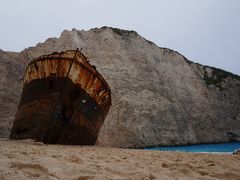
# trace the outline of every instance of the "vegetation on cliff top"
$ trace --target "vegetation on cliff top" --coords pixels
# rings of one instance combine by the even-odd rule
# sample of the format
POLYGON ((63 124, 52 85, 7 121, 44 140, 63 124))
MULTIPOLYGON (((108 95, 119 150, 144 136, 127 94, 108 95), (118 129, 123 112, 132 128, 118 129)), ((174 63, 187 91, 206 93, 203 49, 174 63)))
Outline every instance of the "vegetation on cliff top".
POLYGON ((132 30, 128 31, 129 30, 124 30, 116 28, 111 28, 113 32, 121 36, 133 34, 137 36, 138 36, 138 33, 137 32, 132 30))
POLYGON ((121 36, 127 36, 131 34, 133 34, 137 36, 139 36, 137 32, 132 30, 125 30, 117 28, 110 27, 104 26, 100 28, 94 28, 90 30, 98 30, 105 29, 109 28, 110 29, 115 33, 121 36))
POLYGON ((224 70, 212 67, 208 67, 212 69, 212 75, 210 78, 208 75, 206 69, 208 66, 204 66, 205 71, 204 76, 204 78, 206 85, 211 85, 211 84, 217 87, 221 90, 225 89, 222 86, 222 82, 224 82, 225 78, 230 77, 234 79, 238 79, 236 80, 240 81, 240 76, 234 74, 230 72, 228 72, 224 70))
MULTIPOLYGON (((240 81, 240 76, 224 70, 217 68, 209 66, 205 66, 198 63, 194 63, 196 64, 203 67, 204 69, 204 80, 207 86, 208 85, 213 85, 217 87, 222 91, 225 88, 223 88, 221 83, 224 82, 225 78, 230 77, 239 81, 240 81), (211 77, 209 77, 207 72, 206 68, 208 68, 212 69, 212 73, 211 77)), ((195 62, 193 62, 189 60, 183 56, 186 62, 191 65, 191 64, 195 62)))

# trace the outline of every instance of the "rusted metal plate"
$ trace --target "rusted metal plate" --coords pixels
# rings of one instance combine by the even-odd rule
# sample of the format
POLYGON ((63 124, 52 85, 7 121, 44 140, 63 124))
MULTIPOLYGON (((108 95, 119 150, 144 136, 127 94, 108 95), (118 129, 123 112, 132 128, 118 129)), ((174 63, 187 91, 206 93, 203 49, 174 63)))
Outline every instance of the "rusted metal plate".
POLYGON ((54 53, 50 55, 45 55, 33 60, 28 66, 25 72, 24 83, 21 100, 17 111, 10 138, 17 139, 32 138, 47 143, 70 144, 95 144, 99 132, 104 120, 108 113, 111 105, 111 92, 107 83, 94 67, 89 64, 86 57, 79 50, 70 50, 60 53, 54 53))

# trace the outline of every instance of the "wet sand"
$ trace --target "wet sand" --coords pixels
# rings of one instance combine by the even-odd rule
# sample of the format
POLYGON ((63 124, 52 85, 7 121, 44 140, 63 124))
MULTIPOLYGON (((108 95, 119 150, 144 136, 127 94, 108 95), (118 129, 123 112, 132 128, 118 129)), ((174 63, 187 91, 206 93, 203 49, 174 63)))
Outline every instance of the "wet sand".
POLYGON ((201 154, 195 153, 169 152, 145 150, 136 150, 100 147, 92 146, 73 146, 51 145, 47 145, 29 140, 13 141, 15 140, 0 139, 0 180, 9 179, 7 180, 30 179, 111 179, 229 179, 240 179, 240 156, 227 154, 201 154))

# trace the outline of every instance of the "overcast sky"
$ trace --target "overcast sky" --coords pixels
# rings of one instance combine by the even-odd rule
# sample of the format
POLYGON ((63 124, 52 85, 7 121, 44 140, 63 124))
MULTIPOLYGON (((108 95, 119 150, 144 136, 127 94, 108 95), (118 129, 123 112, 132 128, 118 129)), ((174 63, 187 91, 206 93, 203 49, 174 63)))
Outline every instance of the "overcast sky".
POLYGON ((59 37, 61 33, 64 29, 70 30, 73 28, 86 30, 97 27, 108 26, 116 27, 136 31, 141 35, 157 44, 158 46, 171 48, 179 52, 192 61, 207 65, 218 67, 235 73, 240 75, 240 0, 119 0, 53 0, 0 0, 0 20, 1 24, 0 33, 0 49, 11 51, 20 51, 29 46, 34 46, 39 42, 43 42, 50 37, 59 37))

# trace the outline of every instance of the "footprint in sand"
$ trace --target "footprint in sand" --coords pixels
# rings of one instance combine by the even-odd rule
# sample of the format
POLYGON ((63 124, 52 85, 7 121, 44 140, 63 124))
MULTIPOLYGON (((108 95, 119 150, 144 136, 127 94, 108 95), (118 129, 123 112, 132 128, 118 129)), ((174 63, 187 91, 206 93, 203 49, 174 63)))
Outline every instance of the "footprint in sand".
POLYGON ((79 164, 84 164, 84 160, 83 160, 80 158, 74 155, 72 156, 71 156, 65 159, 67 160, 67 161, 79 164))
POLYGON ((93 179, 95 177, 93 176, 86 176, 82 175, 84 176, 80 176, 76 179, 79 180, 84 180, 93 179))
POLYGON ((192 171, 191 170, 187 168, 183 168, 183 169, 178 170, 185 175, 191 175, 192 171))
POLYGON ((196 171, 202 176, 204 176, 210 174, 208 172, 204 171, 196 171))
POLYGON ((162 163, 162 167, 164 168, 168 168, 170 166, 168 164, 164 163, 162 163))
POLYGON ((47 169, 47 168, 44 167, 38 164, 25 164, 18 162, 13 162, 11 166, 9 167, 12 168, 16 169, 16 171, 20 171, 27 175, 27 176, 34 177, 39 177, 43 175, 50 175, 47 169))

